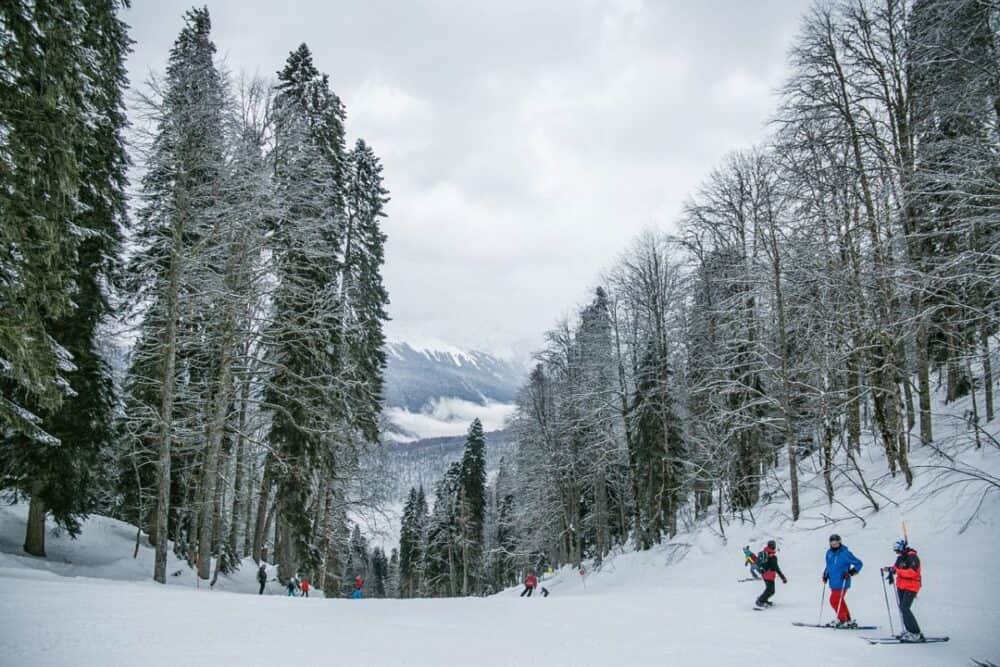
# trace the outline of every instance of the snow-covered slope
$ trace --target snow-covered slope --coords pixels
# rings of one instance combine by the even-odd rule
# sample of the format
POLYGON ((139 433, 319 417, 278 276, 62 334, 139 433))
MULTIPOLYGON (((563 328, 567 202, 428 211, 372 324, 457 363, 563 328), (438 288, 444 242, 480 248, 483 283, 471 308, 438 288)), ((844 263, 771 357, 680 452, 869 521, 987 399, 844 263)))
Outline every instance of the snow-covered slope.
MULTIPOLYGON (((231 594, 255 592, 252 563, 210 590, 172 559, 168 587, 149 582, 153 553, 145 546, 133 561, 134 527, 108 519, 92 517, 79 541, 48 537, 48 561, 16 555, 23 537, 24 507, 0 509, 0 662, 4 665, 264 665, 287 664, 332 665, 631 665, 905 666, 970 665, 970 657, 1000 663, 1000 584, 995 561, 1000 547, 1000 494, 985 483, 937 468, 952 463, 933 450, 916 446, 912 456, 918 479, 912 492, 888 475, 879 450, 866 447, 860 462, 882 506, 877 514, 841 479, 835 504, 828 504, 808 459, 803 465, 802 518, 792 524, 784 500, 754 508, 754 522, 725 521, 721 533, 717 522, 692 526, 668 544, 643 553, 618 553, 606 558, 597 572, 589 563, 584 577, 569 567, 545 579, 551 597, 523 599, 512 589, 489 598, 414 600, 340 600, 284 598, 274 582, 269 596, 231 594), (893 561, 891 549, 904 521, 924 563, 924 587, 914 608, 926 635, 950 635, 947 645, 869 646, 858 635, 888 635, 889 623, 878 568, 893 561), (880 626, 878 630, 857 632, 792 627, 791 622, 831 619, 820 579, 828 534, 835 531, 865 564, 847 599, 856 619, 880 626), (736 583, 744 574, 741 549, 748 542, 756 551, 767 538, 778 539, 780 563, 790 582, 779 586, 772 611, 752 611, 759 583, 736 583)), ((940 418, 938 440, 943 451, 995 477, 1000 476, 1000 450, 988 442, 975 451, 961 419, 940 418)), ((940 410, 958 416, 966 406, 960 403, 940 410)), ((993 438, 1000 430, 999 419, 990 427, 993 438)), ((780 473, 770 484, 775 488, 784 481, 780 473)))

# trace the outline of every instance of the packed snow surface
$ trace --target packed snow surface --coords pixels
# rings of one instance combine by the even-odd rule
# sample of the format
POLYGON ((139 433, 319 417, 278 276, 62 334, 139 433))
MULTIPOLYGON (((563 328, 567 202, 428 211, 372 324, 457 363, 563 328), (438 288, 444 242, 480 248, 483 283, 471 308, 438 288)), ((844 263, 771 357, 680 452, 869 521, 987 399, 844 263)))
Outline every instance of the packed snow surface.
MULTIPOLYGON (((134 560, 135 527, 103 517, 91 517, 78 540, 48 534, 46 560, 21 554, 27 506, 0 507, 0 666, 212 665, 406 665, 687 666, 754 665, 810 667, 971 665, 972 658, 1000 663, 1000 493, 985 484, 933 468, 948 462, 930 448, 914 445, 912 460, 917 476, 913 491, 907 491, 900 477, 889 477, 880 450, 867 446, 859 461, 882 507, 877 513, 840 477, 836 503, 828 504, 810 459, 802 463, 802 518, 791 523, 786 499, 778 492, 743 522, 728 517, 722 534, 716 522, 691 524, 670 543, 642 553, 612 553, 597 569, 589 563, 584 576, 569 567, 543 578, 550 597, 519 598, 515 588, 487 598, 400 600, 287 598, 277 581, 269 583, 266 596, 256 596, 255 565, 247 559, 240 571, 209 588, 171 555, 167 587, 150 582, 154 552, 144 544, 134 560), (951 636, 945 644, 870 646, 860 636, 888 636, 891 628, 878 567, 893 563, 892 543, 900 537, 903 520, 923 562, 924 586, 913 608, 925 634, 951 636), (792 627, 792 621, 825 622, 832 618, 820 578, 829 533, 837 532, 865 564, 846 599, 855 619, 878 630, 846 631, 792 627), (779 562, 790 583, 778 583, 774 609, 754 612, 753 602, 763 585, 736 581, 744 576, 742 546, 747 543, 757 552, 770 537, 779 541, 779 562)), ((957 419, 938 438, 966 463, 1000 477, 1000 451, 988 442, 975 451, 957 419)), ((892 603, 892 627, 899 632, 899 618, 892 603)), ((772 490, 785 483, 780 473, 770 484, 772 490)))

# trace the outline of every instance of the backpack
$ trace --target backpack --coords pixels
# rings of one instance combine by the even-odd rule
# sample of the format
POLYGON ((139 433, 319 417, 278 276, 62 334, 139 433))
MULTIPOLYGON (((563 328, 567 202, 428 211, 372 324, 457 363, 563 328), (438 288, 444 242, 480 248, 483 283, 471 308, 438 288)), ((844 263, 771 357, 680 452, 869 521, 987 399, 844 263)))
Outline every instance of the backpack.
POLYGON ((756 564, 759 570, 763 571, 768 568, 770 559, 770 557, 766 550, 761 550, 756 556, 756 564))

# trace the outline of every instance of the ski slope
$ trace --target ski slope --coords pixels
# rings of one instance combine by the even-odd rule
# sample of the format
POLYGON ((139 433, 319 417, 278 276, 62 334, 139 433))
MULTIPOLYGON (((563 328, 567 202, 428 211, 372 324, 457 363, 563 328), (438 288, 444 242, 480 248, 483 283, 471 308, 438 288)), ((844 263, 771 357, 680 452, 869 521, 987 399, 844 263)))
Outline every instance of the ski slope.
MULTIPOLYGON (((834 505, 827 504, 820 479, 803 466, 802 518, 792 524, 785 500, 756 508, 754 523, 729 522, 722 536, 717 524, 696 526, 662 547, 643 553, 616 553, 584 576, 567 567, 542 581, 552 596, 523 599, 512 589, 488 598, 404 600, 285 598, 277 582, 269 584, 268 595, 257 597, 252 562, 211 589, 197 581, 182 562, 171 560, 167 587, 151 583, 152 550, 144 546, 133 560, 135 527, 103 517, 91 517, 78 541, 49 535, 47 561, 19 555, 27 507, 0 507, 0 663, 4 666, 207 665, 527 665, 619 665, 919 666, 970 665, 972 658, 1000 663, 1000 573, 996 564, 1000 543, 1000 492, 983 493, 985 486, 957 483, 954 475, 937 479, 931 466, 943 461, 931 451, 916 446, 911 457, 918 477, 913 492, 906 492, 901 479, 888 478, 879 450, 866 447, 861 462, 884 507, 876 514, 842 482, 834 505), (904 520, 924 563, 924 587, 913 609, 926 635, 950 635, 948 644, 871 646, 860 635, 885 636, 891 632, 878 568, 895 560, 891 548, 904 520), (881 626, 878 630, 854 632, 792 627, 792 621, 829 621, 833 615, 825 600, 821 603, 823 558, 830 532, 837 532, 865 565, 846 599, 856 620, 881 626), (751 606, 763 585, 743 582, 742 545, 749 543, 756 552, 772 536, 779 544, 779 560, 790 583, 778 583, 774 609, 757 613, 751 606)), ((939 428, 939 442, 967 462, 995 475, 1000 474, 1000 451, 988 444, 978 451, 967 444, 961 419, 951 420, 939 428)), ((962 415, 962 403, 948 409, 962 415)))

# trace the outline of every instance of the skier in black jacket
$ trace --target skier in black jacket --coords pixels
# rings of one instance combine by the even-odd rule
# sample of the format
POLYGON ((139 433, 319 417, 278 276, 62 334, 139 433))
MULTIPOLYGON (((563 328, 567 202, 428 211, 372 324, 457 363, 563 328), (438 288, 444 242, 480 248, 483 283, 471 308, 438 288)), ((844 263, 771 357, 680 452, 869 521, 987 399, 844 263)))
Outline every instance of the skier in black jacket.
POLYGON ((783 583, 787 585, 787 579, 780 569, 776 553, 776 542, 770 539, 762 552, 767 558, 762 558, 758 557, 757 565, 762 574, 762 577, 765 583, 765 589, 755 602, 756 609, 765 609, 771 606, 770 598, 775 594, 775 581, 776 577, 780 577, 783 583))
POLYGON ((260 565, 259 569, 257 573, 257 579, 260 585, 259 595, 262 595, 264 591, 266 585, 267 577, 266 566, 266 562, 262 561, 260 565))

